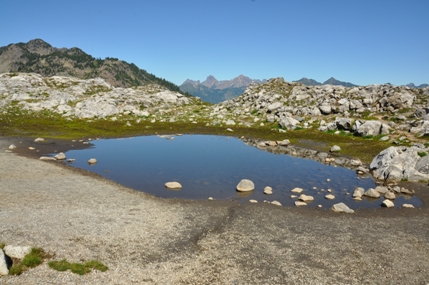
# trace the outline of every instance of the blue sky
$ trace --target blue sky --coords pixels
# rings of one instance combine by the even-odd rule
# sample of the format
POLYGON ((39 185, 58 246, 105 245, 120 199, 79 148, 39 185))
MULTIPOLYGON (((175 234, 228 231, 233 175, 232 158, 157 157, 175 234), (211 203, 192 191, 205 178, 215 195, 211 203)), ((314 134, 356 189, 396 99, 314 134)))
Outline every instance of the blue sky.
POLYGON ((231 79, 241 74, 257 79, 284 77, 288 82, 306 77, 322 82, 331 77, 361 85, 391 82, 396 85, 429 83, 429 0, 230 0, 205 1, 189 0, 176 1, 168 0, 135 0, 131 1, 99 0, 52 1, 48 0, 14 0, 0 2, 0 28, 0 46, 41 38, 55 47, 78 47, 97 58, 114 57, 134 63, 139 67, 179 85, 187 79, 203 80, 210 74, 221 80, 231 79))

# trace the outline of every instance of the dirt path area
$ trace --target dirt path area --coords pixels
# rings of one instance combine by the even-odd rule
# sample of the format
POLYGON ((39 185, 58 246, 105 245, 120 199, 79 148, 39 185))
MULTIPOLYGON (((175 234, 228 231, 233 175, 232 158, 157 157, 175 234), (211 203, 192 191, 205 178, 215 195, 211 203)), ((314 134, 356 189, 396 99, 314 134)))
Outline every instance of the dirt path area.
POLYGON ((194 201, 161 199, 123 187, 105 179, 50 162, 45 162, 4 152, 10 141, 2 138, 0 145, 0 243, 40 247, 54 255, 53 259, 77 262, 98 259, 110 268, 105 272, 94 271, 84 276, 51 270, 45 263, 18 276, 0 276, 0 284, 425 284, 429 283, 429 219, 427 185, 413 185, 424 205, 416 209, 398 209, 357 210, 355 214, 349 215, 311 209, 281 207, 259 203, 239 205, 229 201, 194 201))

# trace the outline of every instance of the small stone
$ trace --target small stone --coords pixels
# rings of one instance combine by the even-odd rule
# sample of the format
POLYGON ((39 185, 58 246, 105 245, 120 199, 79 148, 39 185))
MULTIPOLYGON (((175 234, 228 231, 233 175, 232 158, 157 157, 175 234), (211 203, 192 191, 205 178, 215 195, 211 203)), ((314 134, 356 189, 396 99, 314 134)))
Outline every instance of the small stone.
POLYGON ((381 140, 378 141, 388 141, 389 140, 389 136, 385 136, 379 139, 381 140))
POLYGON ((415 208, 412 204, 408 204, 406 203, 401 206, 404 208, 415 208))
POLYGON ((96 164, 97 163, 97 159, 93 158, 92 158, 88 160, 88 164, 92 165, 90 164, 96 164))
POLYGON ((62 152, 61 152, 54 156, 54 159, 59 160, 64 160, 66 159, 66 155, 62 152))
POLYGON ((291 195, 291 198, 295 199, 293 198, 298 198, 298 196, 296 195, 291 195))
POLYGON ((43 156, 39 158, 41 160, 52 161, 56 159, 53 157, 43 156))
POLYGON ((7 148, 10 150, 16 149, 17 147, 13 144, 12 144, 7 148))
POLYGON ((30 150, 36 150, 34 149, 36 148, 32 147, 27 148, 30 150))
POLYGON ((329 178, 325 181, 330 182, 331 180, 329 178))
POLYGON ((414 194, 414 190, 410 190, 403 187, 401 187, 400 192, 404 194, 412 195, 414 194))
POLYGON ((389 191, 387 187, 381 186, 377 186, 375 189, 375 191, 379 192, 381 194, 385 194, 389 191))
POLYGON ((338 204, 334 204, 332 208, 331 208, 334 212, 341 213, 354 213, 354 210, 350 209, 348 206, 343 203, 336 203, 338 204))
POLYGON ((282 205, 280 202, 276 201, 272 201, 271 204, 279 206, 283 206, 282 205))
POLYGON ((273 194, 272 187, 266 186, 264 189, 264 194, 269 195, 273 194))
POLYGON ((296 193, 302 193, 303 191, 303 189, 301 188, 295 187, 297 188, 292 189, 291 192, 296 193))
POLYGON ((316 190, 317 190, 317 187, 314 187, 311 189, 316 190))
POLYGON ((232 132, 234 131, 230 128, 225 129, 230 132, 232 132))
POLYGON ((390 208, 394 207, 394 203, 390 200, 386 199, 382 202, 382 206, 389 208, 390 208))
POLYGON ((35 139, 34 142, 43 142, 44 140, 44 138, 39 137, 35 139))
POLYGON ((277 144, 281 145, 279 146, 288 146, 290 143, 291 142, 287 139, 285 139, 277 144))
POLYGON ((373 188, 370 188, 362 195, 373 198, 378 198, 380 197, 380 193, 373 188))
POLYGON ((364 188, 360 187, 358 187, 354 190, 353 197, 356 198, 360 198, 364 195, 365 191, 364 188))
POLYGON ((341 151, 341 148, 339 146, 335 145, 331 147, 330 151, 333 152, 337 152, 341 151))
POLYGON ((400 193, 401 192, 401 188, 399 186, 395 186, 394 188, 393 186, 393 191, 396 193, 400 193))
POLYGON ((314 200, 314 197, 308 195, 302 194, 301 194, 299 198, 299 200, 306 202, 309 202, 314 200))
POLYGON ((362 198, 360 197, 355 197, 352 199, 359 202, 360 201, 362 201, 362 198))
POLYGON ((209 197, 208 200, 211 201, 215 199, 213 197, 209 197))
POLYGON ((70 163, 75 161, 76 160, 71 158, 66 160, 68 161, 66 162, 69 162, 70 163))
POLYGON ((165 182, 165 187, 169 189, 181 189, 182 187, 182 185, 178 182, 167 182, 166 184, 165 182))
POLYGON ((295 206, 299 207, 300 206, 306 206, 307 204, 307 203, 300 201, 295 201, 295 206))
POLYGON ((396 195, 392 192, 389 191, 385 193, 384 196, 386 199, 392 200, 396 199, 396 195))
POLYGON ((325 196, 326 199, 331 200, 335 199, 335 196, 331 194, 329 194, 325 196))
MULTIPOLYGON (((332 193, 332 189, 330 189, 326 190, 330 193, 332 193)), ((323 189, 322 190, 323 192, 323 189)))
POLYGON ((258 201, 253 199, 249 200, 250 203, 258 203, 258 201))
POLYGON ((237 191, 245 192, 246 191, 253 191, 254 189, 254 183, 250 180, 246 179, 242 179, 236 187, 237 191))
POLYGON ((14 246, 8 245, 4 247, 4 253, 8 256, 12 258, 22 259, 31 251, 31 247, 29 246, 23 246, 25 247, 18 246, 14 246))

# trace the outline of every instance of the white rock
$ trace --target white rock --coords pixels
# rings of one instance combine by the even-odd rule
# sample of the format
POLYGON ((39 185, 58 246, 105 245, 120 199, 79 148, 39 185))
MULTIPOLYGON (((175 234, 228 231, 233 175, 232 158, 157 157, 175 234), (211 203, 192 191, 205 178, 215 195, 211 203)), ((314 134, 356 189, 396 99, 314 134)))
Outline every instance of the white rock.
POLYGON ((364 188, 360 187, 358 187, 354 190, 353 197, 356 198, 360 198, 364 195, 365 191, 364 188))
POLYGON ((13 144, 12 144, 7 148, 10 150, 16 149, 17 147, 13 144))
POLYGON ((295 201, 295 206, 299 207, 300 206, 306 206, 307 204, 307 203, 300 201, 295 201))
POLYGON ((0 249, 0 276, 3 275, 8 275, 9 271, 7 267, 6 259, 4 253, 2 249, 0 249))
POLYGON ((331 194, 329 194, 325 196, 326 199, 331 200, 335 199, 335 196, 331 194))
POLYGON ((292 189, 291 192, 296 193, 302 193, 303 191, 303 189, 301 188, 295 187, 297 188, 292 189))
POLYGON ((408 204, 406 203, 401 206, 404 208, 415 208, 412 204, 408 204))
POLYGON ((5 246, 3 250, 4 250, 5 254, 12 258, 22 259, 31 251, 31 247, 29 246, 23 246, 25 247, 18 246, 14 246, 9 245, 5 246))
POLYGON ((386 199, 382 202, 382 206, 389 208, 394 207, 394 203, 390 200, 386 199))
POLYGON ((167 182, 166 184, 165 182, 165 187, 169 189, 181 189, 182 187, 182 185, 178 182, 167 182))
POLYGON ((369 188, 364 194, 364 196, 370 197, 373 198, 378 198, 380 197, 380 193, 373 188, 369 188))
POLYGON ((92 158, 88 160, 88 164, 96 164, 97 163, 97 159, 93 158, 92 158))
POLYGON ((230 132, 232 132, 234 131, 230 128, 225 129, 230 132))
POLYGON ((211 201, 215 199, 213 197, 209 197, 208 200, 211 201))
POLYGON ((284 139, 284 140, 279 142, 278 144, 281 146, 287 146, 291 143, 290 142, 288 139, 284 139))
POLYGON ((38 159, 43 160, 52 161, 56 159, 53 157, 43 156, 38 159))
POLYGON ((36 150, 34 149, 36 148, 32 147, 27 148, 30 150, 36 150))
POLYGON ((392 200, 396 199, 396 195, 392 192, 389 191, 385 193, 384 196, 386 199, 392 200))
POLYGON ((54 156, 54 159, 59 160, 64 160, 66 159, 66 155, 62 152, 61 152, 54 156))
POLYGON ((387 187, 383 186, 377 186, 375 189, 375 191, 379 192, 381 194, 385 194, 389 191, 387 187))
POLYGON ((341 151, 341 148, 339 146, 335 145, 331 147, 330 151, 333 152, 337 152, 341 151))
POLYGON ((291 195, 291 198, 295 199, 293 198, 298 198, 298 196, 296 195, 291 195))
POLYGON ((269 195, 273 194, 272 187, 266 186, 264 189, 264 194, 269 195))
POLYGON ((253 199, 249 200, 250 203, 258 203, 258 201, 253 199))
POLYGON ((44 138, 39 138, 41 137, 37 138, 33 141, 36 142, 43 142, 44 140, 44 138))
POLYGON ((237 191, 245 192, 246 191, 253 191, 254 189, 254 183, 250 180, 246 179, 242 179, 236 187, 237 191))
POLYGON ((309 202, 314 200, 314 197, 308 195, 302 194, 301 194, 299 198, 299 200, 306 202, 309 202))
POLYGON ((334 204, 332 208, 331 208, 334 212, 341 213, 354 213, 354 210, 350 209, 348 206, 343 203, 336 203, 338 204, 334 204))
POLYGON ((282 205, 280 202, 276 201, 272 201, 271 204, 279 206, 283 206, 282 205))

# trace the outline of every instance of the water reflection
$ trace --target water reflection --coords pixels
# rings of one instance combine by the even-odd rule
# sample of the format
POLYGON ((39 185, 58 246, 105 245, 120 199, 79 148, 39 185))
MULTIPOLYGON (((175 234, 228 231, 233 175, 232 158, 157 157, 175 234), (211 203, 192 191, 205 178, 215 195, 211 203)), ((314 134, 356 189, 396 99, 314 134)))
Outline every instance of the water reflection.
MULTIPOLYGON (((291 198, 291 189, 299 187, 304 189, 304 194, 313 196, 315 200, 308 206, 315 207, 321 205, 325 208, 330 208, 334 203, 345 202, 350 208, 379 207, 383 199, 372 201, 364 199, 358 203, 351 198, 355 187, 376 187, 372 178, 359 178, 352 169, 330 166, 311 160, 266 152, 245 144, 241 140, 229 137, 205 135, 188 135, 177 137, 173 140, 153 136, 149 136, 120 139, 110 139, 93 141, 94 146, 88 149, 67 151, 67 157, 77 159, 70 165, 94 172, 128 187, 166 198, 172 197, 194 199, 206 199, 210 197, 217 199, 236 199, 244 202, 250 199, 276 201, 280 201, 284 206, 293 206, 297 198, 291 198), (254 191, 240 194, 234 189, 240 180, 245 178, 252 180, 256 186, 254 191), (165 182, 178 181, 183 187, 178 191, 173 191, 165 188, 165 182), (266 195, 262 192, 265 186, 272 186, 274 195, 266 195), (87 163, 88 159, 94 157, 99 162, 91 167, 87 163), (325 194, 334 194, 335 200, 325 200, 325 194)), ((400 206, 404 203, 412 203, 418 207, 421 203, 417 197, 408 197, 400 196, 395 201, 395 205, 400 206)))

